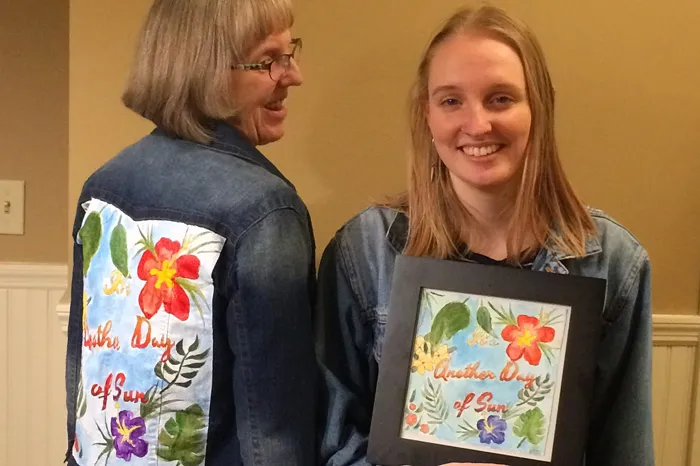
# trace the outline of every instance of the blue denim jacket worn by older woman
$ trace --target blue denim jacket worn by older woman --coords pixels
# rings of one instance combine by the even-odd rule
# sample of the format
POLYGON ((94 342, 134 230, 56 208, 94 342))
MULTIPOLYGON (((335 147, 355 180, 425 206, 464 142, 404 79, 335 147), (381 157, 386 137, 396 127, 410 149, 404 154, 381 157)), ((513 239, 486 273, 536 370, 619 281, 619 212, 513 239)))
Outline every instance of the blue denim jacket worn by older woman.
MULTIPOLYGON (((319 333, 318 348, 326 368, 326 418, 322 433, 321 455, 322 463, 330 466, 367 465, 365 457, 389 302, 394 260, 403 250, 407 241, 408 218, 392 209, 372 207, 355 217, 339 230, 324 252, 319 271, 319 333)), ((651 347, 650 264, 646 251, 626 229, 598 210, 590 210, 599 232, 598 237, 587 242, 585 257, 571 258, 553 249, 541 249, 532 264, 532 270, 601 278, 608 280, 603 317, 602 345, 597 363, 595 391, 590 433, 585 462, 586 466, 649 466, 654 465, 651 412, 651 347)))
POLYGON ((124 150, 89 177, 81 192, 73 232, 75 246, 66 366, 68 463, 84 466, 104 464, 206 466, 308 466, 316 460, 315 415, 316 360, 313 347, 312 312, 315 279, 313 235, 306 208, 293 187, 261 153, 230 126, 219 123, 212 144, 199 144, 170 137, 159 129, 124 150))

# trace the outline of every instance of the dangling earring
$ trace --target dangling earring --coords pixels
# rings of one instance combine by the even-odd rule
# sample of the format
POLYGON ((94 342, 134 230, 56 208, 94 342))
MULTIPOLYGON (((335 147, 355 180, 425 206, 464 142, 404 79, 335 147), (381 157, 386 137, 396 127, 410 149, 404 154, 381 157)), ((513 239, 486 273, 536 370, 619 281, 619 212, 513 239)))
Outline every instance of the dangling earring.
MULTIPOLYGON (((431 162, 430 177, 430 182, 432 182, 434 181, 435 173, 435 169, 437 162, 438 161, 433 160, 432 164, 431 162)), ((432 138, 431 141, 434 148, 434 138, 432 138)))

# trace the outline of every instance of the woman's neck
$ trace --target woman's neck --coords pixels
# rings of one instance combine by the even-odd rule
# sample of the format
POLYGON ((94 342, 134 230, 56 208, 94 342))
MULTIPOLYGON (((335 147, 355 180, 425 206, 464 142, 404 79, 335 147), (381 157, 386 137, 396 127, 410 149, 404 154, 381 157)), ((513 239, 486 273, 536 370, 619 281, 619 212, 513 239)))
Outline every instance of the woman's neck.
POLYGON ((476 189, 467 189, 463 187, 455 191, 460 201, 472 216, 475 222, 469 226, 469 231, 465 231, 463 235, 464 240, 472 251, 497 260, 501 260, 507 257, 507 243, 513 210, 513 201, 514 195, 508 190, 502 190, 490 192, 476 189))

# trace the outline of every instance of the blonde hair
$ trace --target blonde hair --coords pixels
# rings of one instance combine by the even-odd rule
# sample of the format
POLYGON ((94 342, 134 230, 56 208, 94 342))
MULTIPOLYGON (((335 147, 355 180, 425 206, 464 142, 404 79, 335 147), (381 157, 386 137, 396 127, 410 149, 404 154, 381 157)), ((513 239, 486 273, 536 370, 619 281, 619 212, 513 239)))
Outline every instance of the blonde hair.
POLYGON ((407 191, 385 204, 406 212, 409 217, 409 235, 404 254, 445 258, 460 254, 458 246, 476 220, 459 200, 451 184, 447 169, 441 162, 432 142, 427 120, 428 86, 429 68, 436 49, 450 37, 471 32, 482 33, 511 47, 518 55, 523 65, 532 120, 522 177, 514 203, 507 241, 508 262, 517 264, 550 241, 561 251, 568 255, 584 256, 587 236, 595 232, 595 225, 585 206, 577 197, 567 179, 559 158, 554 129, 554 92, 542 49, 532 31, 524 24, 497 7, 486 5, 475 8, 464 8, 452 15, 430 42, 421 59, 411 96, 410 125, 412 148, 410 159, 407 191))
POLYGON ((272 33, 284 31, 292 26, 294 19, 290 0, 155 0, 143 25, 135 56, 122 101, 127 107, 175 136, 194 141, 207 142, 211 140, 211 132, 207 125, 207 120, 231 118, 236 112, 236 104, 229 94, 231 66, 244 60, 254 47, 272 33))

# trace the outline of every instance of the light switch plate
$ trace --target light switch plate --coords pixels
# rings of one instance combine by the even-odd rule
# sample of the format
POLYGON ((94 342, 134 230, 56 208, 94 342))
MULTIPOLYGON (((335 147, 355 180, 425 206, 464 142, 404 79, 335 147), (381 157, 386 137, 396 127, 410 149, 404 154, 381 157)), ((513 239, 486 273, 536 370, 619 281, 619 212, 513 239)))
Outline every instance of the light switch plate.
POLYGON ((24 181, 12 180, 0 180, 0 234, 15 235, 24 235, 24 213, 25 207, 24 203, 25 193, 25 185, 24 181))

